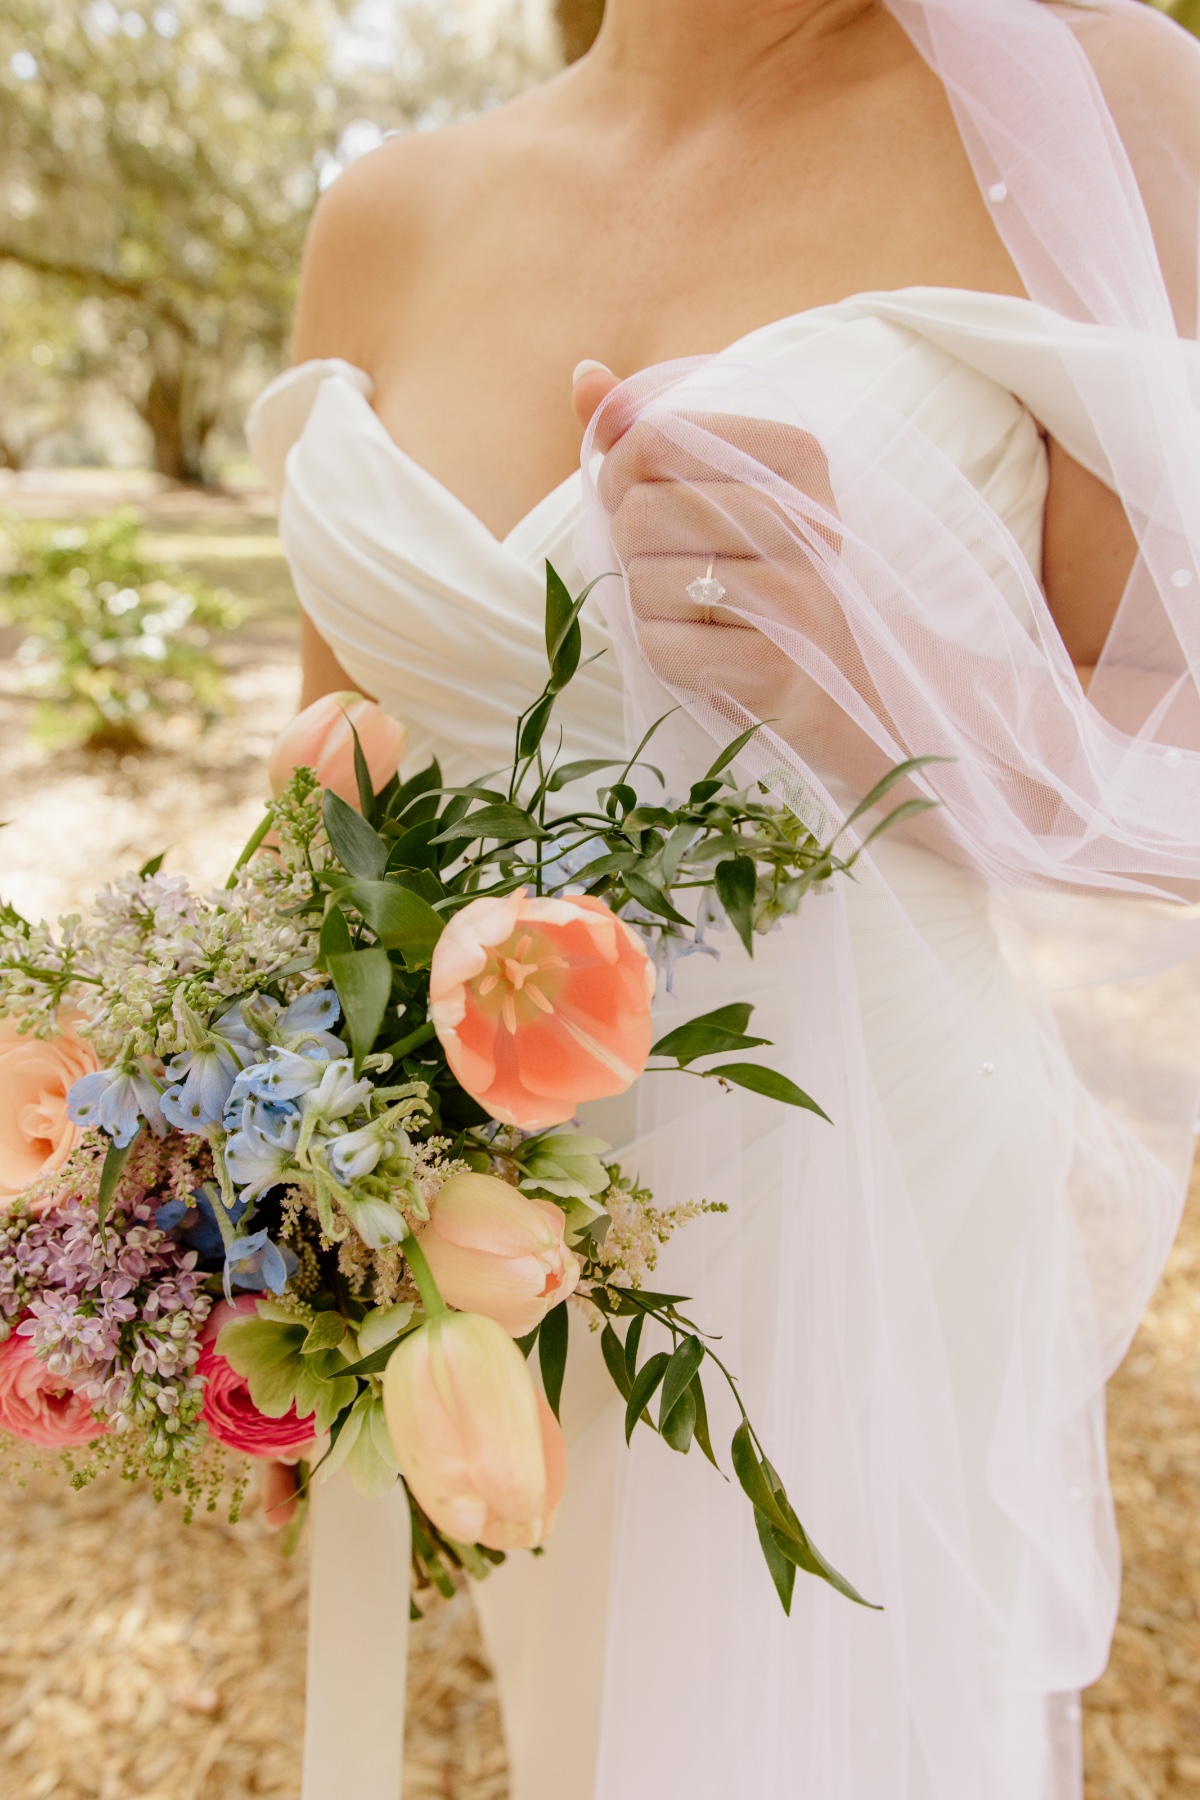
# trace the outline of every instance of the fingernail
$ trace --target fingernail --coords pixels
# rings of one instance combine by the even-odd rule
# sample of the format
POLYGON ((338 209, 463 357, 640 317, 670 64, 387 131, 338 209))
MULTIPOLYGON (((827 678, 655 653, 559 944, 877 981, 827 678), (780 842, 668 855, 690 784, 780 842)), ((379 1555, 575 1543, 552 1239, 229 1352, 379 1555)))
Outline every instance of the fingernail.
POLYGON ((594 372, 613 373, 606 365, 599 361, 592 359, 584 359, 577 364, 574 370, 572 378, 572 387, 576 385, 586 376, 594 372))

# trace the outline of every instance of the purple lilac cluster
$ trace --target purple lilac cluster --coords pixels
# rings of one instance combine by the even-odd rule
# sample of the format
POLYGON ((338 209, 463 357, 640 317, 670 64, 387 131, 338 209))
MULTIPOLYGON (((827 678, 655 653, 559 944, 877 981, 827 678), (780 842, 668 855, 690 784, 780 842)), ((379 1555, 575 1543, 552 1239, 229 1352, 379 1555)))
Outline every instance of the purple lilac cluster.
POLYGON ((200 1350, 199 1336, 211 1306, 195 1253, 164 1235, 155 1224, 155 1201, 148 1196, 118 1209, 101 1231, 94 1202, 75 1195, 41 1218, 18 1211, 0 1221, 0 1331, 28 1336, 50 1369, 86 1397, 116 1433, 140 1435, 138 1451, 148 1468, 168 1474, 195 1448, 203 1385, 194 1373, 200 1350))

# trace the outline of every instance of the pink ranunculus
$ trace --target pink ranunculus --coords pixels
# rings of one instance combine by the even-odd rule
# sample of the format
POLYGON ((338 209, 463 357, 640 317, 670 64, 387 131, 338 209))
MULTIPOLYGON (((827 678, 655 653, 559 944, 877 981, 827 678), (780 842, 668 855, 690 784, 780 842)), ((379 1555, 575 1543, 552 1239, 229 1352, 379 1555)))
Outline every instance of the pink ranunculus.
POLYGON ((105 1435, 108 1427, 96 1417, 88 1400, 51 1370, 37 1355, 30 1339, 15 1332, 0 1344, 0 1429, 39 1446, 56 1449, 86 1444, 105 1435))
POLYGON ((433 954, 430 983, 430 1016, 457 1081, 497 1120, 533 1131, 569 1120, 581 1102, 624 1092, 642 1071, 652 1042, 651 1007, 655 970, 638 936, 596 897, 537 898, 520 889, 504 898, 478 898, 453 915, 433 954))
MULTIPOLYGON (((60 1167, 78 1143, 82 1132, 67 1116, 67 1096, 74 1082, 100 1067, 92 1047, 67 1026, 53 1037, 42 1039, 18 1031, 18 1020, 0 1018, 0 1208, 40 1177, 60 1167)), ((48 1200, 37 1209, 45 1210, 48 1200)))
POLYGON ((430 1221, 420 1234, 420 1244, 444 1299, 455 1308, 488 1316, 513 1337, 522 1337, 537 1326, 553 1306, 565 1300, 579 1282, 581 1261, 563 1242, 565 1218, 559 1206, 523 1194, 508 1183, 486 1174, 462 1173, 450 1177, 439 1190, 432 1206, 430 1221))
POLYGON ((351 724, 357 733, 376 792, 396 774, 406 744, 406 727, 385 713, 379 705, 352 690, 325 695, 301 712, 276 739, 268 763, 268 775, 273 795, 282 793, 297 766, 312 767, 321 783, 353 807, 359 806, 351 724))
POLYGON ((416 1500, 437 1527, 454 1540, 501 1550, 538 1547, 550 1533, 565 1484, 566 1452, 561 1431, 543 1396, 536 1389, 519 1348, 497 1323, 478 1314, 450 1313, 436 1318, 401 1342, 389 1361, 383 1382, 385 1416, 401 1473, 416 1500))
POLYGON ((215 1341, 223 1325, 240 1316, 256 1316, 256 1303, 252 1296, 243 1296, 231 1305, 220 1301, 206 1322, 196 1373, 205 1379, 202 1418, 210 1435, 226 1447, 240 1454, 286 1462, 297 1462, 314 1443, 312 1416, 298 1419, 294 1405, 281 1418, 270 1418, 260 1412, 251 1399, 249 1384, 216 1349, 215 1341))

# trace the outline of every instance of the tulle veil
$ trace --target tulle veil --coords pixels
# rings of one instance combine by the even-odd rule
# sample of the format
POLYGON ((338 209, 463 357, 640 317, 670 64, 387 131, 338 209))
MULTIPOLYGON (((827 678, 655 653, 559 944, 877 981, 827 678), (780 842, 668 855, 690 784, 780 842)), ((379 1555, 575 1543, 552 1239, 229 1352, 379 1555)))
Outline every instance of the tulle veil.
POLYGON ((746 962, 680 963, 677 984, 685 1006, 742 996, 836 1127, 694 1083, 651 1089, 638 1118, 642 1173, 659 1189, 728 1201, 727 1219, 682 1235, 665 1270, 721 1330, 791 1494, 825 1552, 886 1611, 868 1614, 810 1582, 783 1619, 737 1494, 640 1434, 620 1490, 611 1580, 598 1800, 1067 1800, 1081 1791, 1078 1691, 1102 1672, 1116 1615, 1120 1562, 1105 1467, 1103 1390, 1151 1294, 1176 1229, 1194 1146, 1200 1049, 1200 434, 1195 391, 1200 203, 1200 46, 1136 0, 887 0, 890 9, 944 84, 981 190, 1028 293, 1040 353, 1056 363, 1073 454, 1118 494, 1138 542, 1137 564, 1086 694, 1016 541, 940 449, 877 399, 835 419, 788 382, 724 359, 651 370, 615 395, 648 449, 687 473, 719 554, 720 624, 740 634, 752 680, 723 683, 720 660, 667 646, 638 607, 640 572, 681 549, 656 521, 621 525, 594 436, 585 447, 584 571, 623 570, 605 602, 626 678, 631 734, 677 704, 655 747, 675 785, 747 722, 767 721, 738 764, 811 820, 839 817, 879 770, 907 756, 937 756, 911 782, 940 808, 868 850, 854 883, 834 884, 746 962), (841 738, 804 727, 837 710, 841 738))

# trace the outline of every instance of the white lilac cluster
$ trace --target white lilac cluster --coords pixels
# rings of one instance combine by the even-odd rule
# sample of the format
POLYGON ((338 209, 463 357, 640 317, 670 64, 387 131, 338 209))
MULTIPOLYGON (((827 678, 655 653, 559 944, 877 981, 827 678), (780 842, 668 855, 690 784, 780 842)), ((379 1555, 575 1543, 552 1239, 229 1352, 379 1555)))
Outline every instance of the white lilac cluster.
POLYGON ((309 875, 259 858, 242 872, 235 887, 205 899, 193 893, 184 877, 155 874, 125 877, 98 896, 92 920, 86 926, 76 914, 62 918, 57 933, 44 923, 29 924, 9 909, 0 913, 0 1015, 20 1015, 25 1029, 52 1033, 58 1009, 67 1006, 103 1061, 135 1076, 143 1060, 169 1056, 189 1048, 190 1020, 211 1016, 224 1002, 300 971, 310 961, 314 946, 312 929, 292 914, 292 902, 301 903, 312 889, 309 875))

